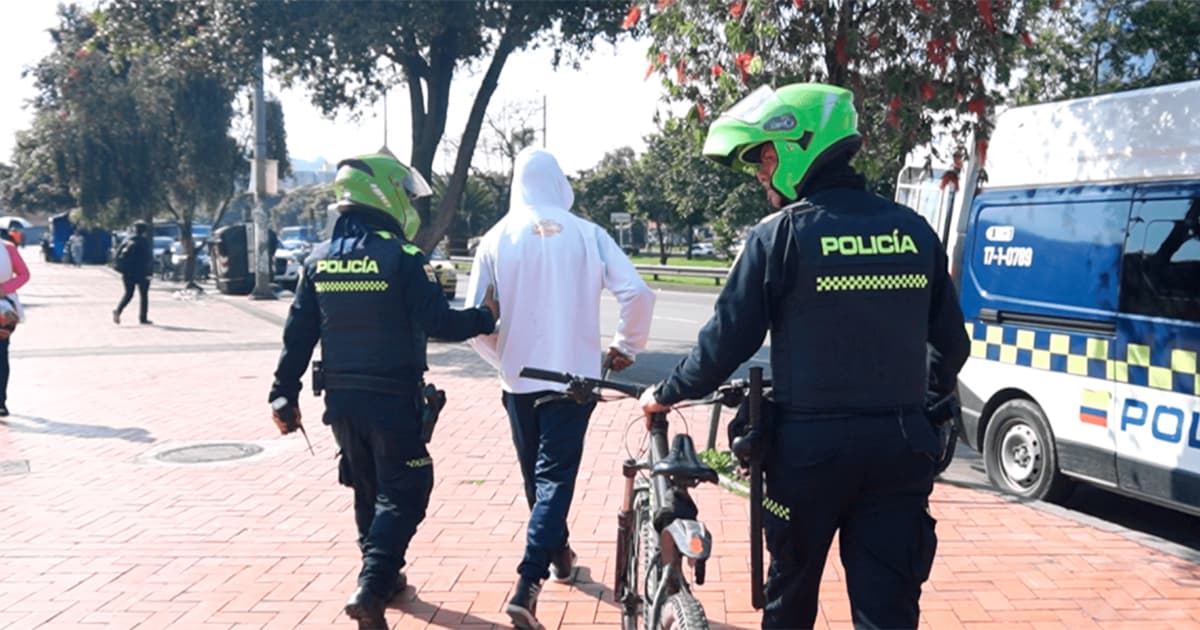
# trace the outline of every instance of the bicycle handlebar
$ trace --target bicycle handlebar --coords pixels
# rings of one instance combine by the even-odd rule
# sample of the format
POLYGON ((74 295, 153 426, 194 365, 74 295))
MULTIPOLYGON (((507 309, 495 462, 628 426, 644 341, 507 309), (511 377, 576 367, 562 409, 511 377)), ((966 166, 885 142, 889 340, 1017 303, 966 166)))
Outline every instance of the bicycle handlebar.
POLYGON ((575 392, 590 392, 597 388, 609 389, 626 395, 635 399, 640 397, 646 387, 641 385, 585 377, 563 372, 558 372, 528 367, 524 367, 520 373, 520 377, 568 384, 568 393, 575 392))

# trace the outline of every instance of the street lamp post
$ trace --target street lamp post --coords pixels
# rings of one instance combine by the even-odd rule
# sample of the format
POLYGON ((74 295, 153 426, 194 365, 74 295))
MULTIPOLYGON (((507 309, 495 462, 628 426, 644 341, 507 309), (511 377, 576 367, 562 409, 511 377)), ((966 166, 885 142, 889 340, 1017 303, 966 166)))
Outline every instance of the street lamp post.
POLYGON ((264 204, 267 188, 266 165, 266 132, 263 65, 263 59, 260 51, 259 67, 255 78, 254 95, 254 119, 255 137, 254 160, 254 185, 255 205, 252 213, 254 229, 254 253, 255 285, 251 297, 256 300, 277 299, 271 284, 270 259, 267 216, 264 204))

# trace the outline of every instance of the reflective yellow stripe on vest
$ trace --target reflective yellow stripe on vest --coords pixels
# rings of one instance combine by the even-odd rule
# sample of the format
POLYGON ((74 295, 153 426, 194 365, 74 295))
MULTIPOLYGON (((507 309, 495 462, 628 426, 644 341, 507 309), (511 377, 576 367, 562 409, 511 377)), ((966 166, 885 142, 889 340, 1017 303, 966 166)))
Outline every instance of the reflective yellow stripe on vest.
POLYGON ((873 274, 871 275, 821 276, 816 277, 816 291, 821 292, 846 291, 873 291, 915 289, 926 288, 929 279, 923 274, 873 274))
POLYGON ((314 287, 318 293, 331 292, 382 292, 388 289, 388 282, 384 280, 366 280, 362 281, 318 281, 314 282, 314 287))

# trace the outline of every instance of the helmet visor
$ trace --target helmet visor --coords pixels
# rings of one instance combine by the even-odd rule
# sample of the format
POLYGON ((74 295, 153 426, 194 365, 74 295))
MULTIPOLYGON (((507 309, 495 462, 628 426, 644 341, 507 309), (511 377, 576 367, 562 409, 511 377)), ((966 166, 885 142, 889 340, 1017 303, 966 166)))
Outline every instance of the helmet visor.
POLYGON ((412 199, 416 199, 431 196, 433 192, 431 187, 425 179, 416 169, 408 168, 408 174, 402 183, 404 188, 412 199))
POLYGON ((739 101, 722 114, 720 118, 729 118, 753 125, 761 122, 767 113, 774 106, 779 104, 774 89, 764 84, 739 101))

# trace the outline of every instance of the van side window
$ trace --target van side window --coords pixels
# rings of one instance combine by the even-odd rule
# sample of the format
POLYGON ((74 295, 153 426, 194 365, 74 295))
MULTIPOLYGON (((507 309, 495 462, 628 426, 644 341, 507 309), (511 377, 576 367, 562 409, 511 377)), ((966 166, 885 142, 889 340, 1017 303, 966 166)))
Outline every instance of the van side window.
POLYGON ((1189 199, 1150 200, 1139 204, 1127 238, 1121 290, 1121 310, 1125 312, 1200 322, 1200 196, 1189 199))

